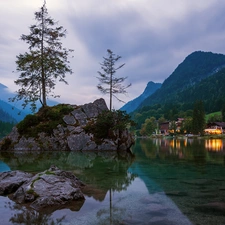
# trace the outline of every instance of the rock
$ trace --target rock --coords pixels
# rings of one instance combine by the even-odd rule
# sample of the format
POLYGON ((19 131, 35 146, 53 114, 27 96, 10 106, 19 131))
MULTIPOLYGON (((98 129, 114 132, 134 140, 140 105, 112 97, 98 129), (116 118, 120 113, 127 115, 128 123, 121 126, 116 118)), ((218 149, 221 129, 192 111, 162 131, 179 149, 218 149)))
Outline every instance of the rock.
POLYGON ((6 195, 12 193, 18 189, 21 185, 29 180, 32 176, 31 174, 25 172, 17 171, 10 171, 8 172, 4 172, 0 173, 0 195, 6 195))
POLYGON ((102 144, 98 145, 98 150, 102 151, 104 150, 113 151, 117 150, 117 145, 115 145, 115 142, 111 140, 107 139, 105 139, 103 143, 102 141, 102 144))
POLYGON ((85 185, 72 173, 67 171, 63 171, 54 166, 52 166, 49 170, 36 174, 35 176, 31 174, 18 171, 14 171, 6 172, 0 174, 0 194, 3 195, 10 194, 15 192, 12 196, 12 200, 19 204, 29 204, 29 206, 37 211, 43 210, 44 209, 53 210, 65 207, 70 203, 76 201, 83 202, 85 198, 80 188, 85 185))
POLYGON ((5 138, 0 142, 0 150, 4 151, 9 150, 22 151, 20 150, 29 151, 43 150, 47 151, 49 150, 76 151, 80 151, 99 150, 97 151, 112 150, 127 151, 134 143, 134 138, 132 134, 126 129, 120 132, 114 130, 113 139, 111 136, 111 139, 107 138, 103 139, 99 142, 96 141, 93 134, 85 132, 85 127, 88 122, 94 123, 98 115, 104 111, 108 110, 107 106, 104 99, 98 99, 92 103, 87 104, 79 106, 69 105, 74 109, 68 115, 64 115, 62 119, 64 124, 58 124, 57 127, 52 130, 51 134, 43 132, 38 133, 37 137, 27 137, 19 134, 17 127, 14 127, 11 133, 5 138))
POLYGON ((212 180, 202 179, 195 179, 193 180, 187 180, 181 181, 182 183, 194 185, 208 185, 213 183, 212 180))
POLYGON ((91 137, 88 135, 86 135, 83 131, 82 133, 74 135, 67 136, 69 137, 67 139, 68 143, 68 147, 69 145, 70 150, 74 151, 75 150, 83 150, 89 141, 90 141, 91 137))
POLYGON ((179 191, 172 191, 164 193, 169 196, 180 196, 178 197, 188 196, 188 193, 187 192, 179 191))
POLYGON ((74 117, 78 122, 81 126, 82 126, 86 125, 87 121, 87 115, 83 112, 81 108, 78 108, 71 112, 74 117))
POLYGON ((75 120, 74 116, 71 115, 67 115, 63 117, 64 122, 68 125, 75 125, 76 124, 76 120, 75 120))
POLYGON ((215 214, 219 214, 224 215, 225 213, 225 202, 213 202, 209 203, 196 206, 195 209, 199 211, 215 214))

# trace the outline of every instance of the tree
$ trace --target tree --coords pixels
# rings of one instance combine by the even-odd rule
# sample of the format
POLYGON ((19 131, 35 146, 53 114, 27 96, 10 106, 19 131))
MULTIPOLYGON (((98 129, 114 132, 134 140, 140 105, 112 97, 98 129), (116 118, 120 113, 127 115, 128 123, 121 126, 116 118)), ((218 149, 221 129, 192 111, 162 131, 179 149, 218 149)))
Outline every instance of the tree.
POLYGON ((103 57, 104 60, 103 63, 100 63, 103 72, 98 71, 98 74, 101 76, 96 78, 98 78, 100 83, 96 87, 104 94, 109 94, 110 98, 110 112, 112 109, 112 97, 114 97, 119 101, 124 102, 115 95, 119 94, 125 94, 127 93, 126 89, 132 85, 130 84, 126 86, 122 85, 122 84, 127 78, 128 77, 123 77, 119 78, 115 77, 115 75, 116 71, 123 67, 126 64, 123 64, 117 67, 115 67, 116 62, 122 57, 117 55, 115 55, 112 51, 108 49, 107 51, 108 53, 108 57, 103 57), (103 86, 106 85, 107 87, 103 86))
POLYGON ((194 105, 193 115, 192 124, 193 134, 203 134, 205 126, 205 115, 204 106, 202 101, 196 101, 194 105))
POLYGON ((144 124, 142 124, 142 129, 141 127, 140 134, 143 136, 148 136, 153 134, 153 132, 155 132, 157 128, 157 122, 155 118, 156 117, 153 117, 146 119, 144 124))
POLYGON ((115 138, 115 136, 114 131, 119 132, 119 136, 128 126, 133 126, 135 125, 134 121, 132 121, 130 116, 124 111, 118 110, 111 110, 113 111, 106 110, 99 114, 96 119, 94 123, 94 121, 90 121, 84 128, 87 133, 92 133, 96 139, 111 138, 115 138))
POLYGON ((221 111, 222 117, 222 121, 225 122, 225 104, 223 104, 221 111))
POLYGON ((35 19, 38 23, 30 26, 30 34, 26 35, 21 35, 21 40, 29 44, 29 51, 18 55, 16 61, 17 67, 16 71, 20 73, 19 78, 14 83, 21 86, 15 97, 10 99, 11 102, 15 101, 24 100, 23 107, 24 108, 30 103, 31 109, 33 112, 37 109, 36 103, 39 99, 43 107, 47 106, 47 97, 51 96, 55 98, 59 96, 52 93, 57 81, 63 82, 67 84, 65 77, 66 73, 72 74, 68 59, 69 53, 74 50, 63 48, 60 39, 66 37, 66 30, 61 26, 57 26, 57 23, 52 18, 48 16, 48 13, 45 0, 43 5, 38 12, 35 12, 35 19))
POLYGON ((182 124, 181 129, 181 133, 187 133, 187 134, 191 133, 193 129, 192 128, 192 123, 193 125, 192 121, 192 117, 189 116, 185 118, 182 124))

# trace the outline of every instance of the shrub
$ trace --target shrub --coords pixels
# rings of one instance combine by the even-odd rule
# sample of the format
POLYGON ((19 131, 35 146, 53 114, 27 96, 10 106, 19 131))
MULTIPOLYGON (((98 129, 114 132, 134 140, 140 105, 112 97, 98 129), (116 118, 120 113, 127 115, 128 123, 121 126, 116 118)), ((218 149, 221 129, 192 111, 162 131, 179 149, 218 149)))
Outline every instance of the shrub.
POLYGON ((60 104, 55 106, 51 107, 48 106, 40 108, 40 109, 36 114, 32 115, 27 115, 24 119, 24 120, 17 124, 18 132, 22 135, 32 137, 37 137, 38 133, 43 132, 48 133, 46 134, 51 135, 53 130, 54 129, 60 124, 64 125, 63 116, 70 113, 73 109, 71 106, 64 104, 60 104))
POLYGON ((29 132, 30 128, 37 125, 40 121, 39 122, 39 118, 38 116, 29 114, 29 115, 26 116, 21 122, 17 124, 18 131, 20 134, 24 134, 29 132))
POLYGON ((11 139, 10 138, 6 138, 2 140, 4 141, 1 142, 0 149, 2 150, 6 150, 10 149, 10 147, 12 143, 11 139))
POLYGON ((116 110, 112 110, 114 111, 104 111, 100 114, 97 116, 96 121, 92 121, 87 124, 85 128, 84 128, 87 133, 93 133, 95 138, 97 139, 112 138, 114 137, 113 132, 114 131, 118 131, 120 132, 124 130, 129 124, 133 126, 134 122, 131 120, 129 115, 124 111, 116 110))

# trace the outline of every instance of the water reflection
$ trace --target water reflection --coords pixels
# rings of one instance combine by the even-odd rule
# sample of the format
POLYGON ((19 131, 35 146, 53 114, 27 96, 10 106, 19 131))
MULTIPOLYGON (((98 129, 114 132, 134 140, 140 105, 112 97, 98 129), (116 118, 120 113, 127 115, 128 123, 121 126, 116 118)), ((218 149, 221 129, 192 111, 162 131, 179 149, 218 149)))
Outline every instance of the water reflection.
POLYGON ((205 144, 205 148, 209 150, 210 151, 223 151, 224 141, 223 139, 205 139, 201 140, 199 139, 190 139, 186 138, 182 139, 170 138, 172 139, 150 139, 156 146, 160 146, 161 150, 162 148, 171 149, 179 149, 192 145, 193 143, 200 142, 204 142, 205 144))
POLYGON ((187 215, 194 225, 200 224, 204 225, 219 224, 225 224, 224 210, 225 202, 225 178, 225 152, 223 148, 224 144, 224 140, 209 140, 193 139, 187 140, 181 139, 172 139, 168 140, 164 139, 138 139, 133 149, 133 151, 136 157, 136 161, 129 167, 130 171, 137 174, 144 182, 150 194, 156 192, 161 189, 178 207, 184 215, 187 215), (160 187, 153 189, 153 188, 152 182, 154 182, 160 187))
POLYGON ((54 219, 51 218, 51 214, 47 214, 42 212, 37 212, 33 210, 29 209, 29 210, 26 208, 15 204, 13 205, 8 205, 8 208, 13 211, 16 212, 9 220, 12 224, 36 225, 50 225, 48 224, 55 225, 62 225, 62 223, 65 219, 66 216, 65 215, 60 218, 54 219))
POLYGON ((205 145, 206 149, 208 149, 210 151, 218 151, 216 152, 221 151, 223 151, 223 141, 220 139, 207 139, 209 140, 205 140, 205 145))
POLYGON ((71 224, 85 225, 96 224, 161 224, 188 225, 192 224, 197 225, 225 224, 225 219, 224 214, 219 216, 212 210, 206 213, 203 206, 215 202, 225 204, 225 152, 223 148, 224 144, 223 140, 216 141, 212 140, 188 139, 138 139, 132 150, 135 155, 135 159, 130 155, 119 155, 114 152, 97 153, 93 152, 84 153, 76 152, 47 152, 43 153, 31 152, 25 154, 20 152, 10 153, 0 153, 0 160, 9 165, 12 170, 18 169, 26 171, 37 172, 47 169, 53 164, 62 169, 72 171, 87 185, 84 190, 86 199, 82 207, 77 211, 71 211, 69 208, 56 211, 52 213, 43 213, 37 214, 27 208, 11 203, 13 207, 8 207, 7 210, 1 206, 3 197, 0 197, 0 214, 12 219, 7 223, 0 218, 0 224, 8 225, 23 224, 58 224, 66 225, 71 224), (34 220, 30 220, 33 214, 34 220), (214 150, 216 145, 218 150, 214 150))
POLYGON ((133 148, 141 148, 147 157, 152 158, 158 157, 163 158, 173 157, 177 157, 181 159, 191 159, 189 160, 195 159, 197 160, 199 155, 201 155, 201 157, 213 158, 215 156, 212 152, 220 152, 221 154, 225 154, 224 148, 225 142, 225 140, 221 139, 165 139, 138 139, 136 142, 136 146, 133 148), (195 149, 194 151, 192 150, 195 149))
MULTIPOLYGON (((122 208, 114 206, 114 192, 118 192, 125 191, 132 182, 136 176, 127 171, 134 159, 133 154, 119 154, 116 152, 89 152, 85 153, 77 152, 0 152, 0 160, 9 165, 12 170, 19 170, 31 172, 38 172, 46 170, 52 165, 59 167, 60 169, 73 171, 86 185, 82 191, 85 194, 86 200, 81 208, 77 209, 77 214, 83 214, 86 210, 87 205, 92 201, 94 208, 98 208, 101 202, 104 204, 104 208, 100 207, 96 214, 96 217, 104 221, 115 221, 116 216, 120 215, 119 218, 123 215, 122 208), (92 199, 96 200, 94 203, 92 199)), ((67 220, 67 216, 72 213, 67 211, 66 216, 60 214, 60 218, 55 218, 60 212, 64 212, 66 210, 58 210, 54 213, 50 212, 46 212, 38 213, 30 209, 15 204, 9 208, 14 214, 10 221, 13 224, 50 224, 55 225, 67 220)), ((72 206, 68 206, 68 209, 72 210, 72 206)))
POLYGON ((10 171, 10 169, 8 165, 2 161, 0 159, 0 172, 10 171))

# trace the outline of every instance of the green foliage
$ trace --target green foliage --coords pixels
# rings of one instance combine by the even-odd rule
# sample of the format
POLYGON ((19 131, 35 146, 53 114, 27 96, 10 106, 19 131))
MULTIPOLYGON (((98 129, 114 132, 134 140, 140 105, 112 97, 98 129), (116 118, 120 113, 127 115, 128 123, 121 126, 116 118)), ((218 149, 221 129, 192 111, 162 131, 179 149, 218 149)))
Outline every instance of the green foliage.
POLYGON ((157 122, 155 118, 156 117, 153 117, 146 119, 144 125, 143 123, 142 127, 140 131, 140 134, 143 136, 148 136, 153 134, 157 128, 157 122))
POLYGON ((222 116, 220 111, 218 112, 214 112, 206 115, 205 118, 207 123, 214 122, 222 122, 222 116))
MULTIPOLYGON (((191 116, 193 111, 191 108, 186 110, 186 111, 181 110, 182 106, 181 104, 167 104, 163 105, 159 104, 155 104, 157 105, 154 105, 142 108, 140 111, 132 114, 132 119, 135 121, 136 125, 136 129, 141 129, 143 123, 144 124, 146 122, 144 121, 150 117, 154 117, 157 119, 155 120, 160 120, 163 118, 164 122, 166 120, 177 120, 177 118, 185 118, 191 116)), ((190 106, 193 107, 193 106, 194 105, 190 106)))
POLYGON ((194 105, 193 115, 192 126, 192 130, 193 134, 203 134, 205 126, 205 116, 204 105, 202 101, 196 101, 194 105))
POLYGON ((193 121, 192 123, 192 117, 189 117, 185 118, 185 119, 182 124, 182 130, 181 128, 183 134, 185 131, 187 134, 188 132, 188 134, 192 132, 193 128, 192 130, 193 121))
POLYGON ((39 122, 39 117, 36 115, 32 115, 30 114, 26 116, 21 122, 17 124, 17 128, 19 133, 22 134, 26 133, 26 131, 37 125, 39 122))
POLYGON ((59 104, 59 105, 51 107, 42 107, 39 111, 39 112, 33 115, 27 115, 24 119, 24 120, 17 124, 18 132, 22 135, 28 136, 31 137, 37 137, 38 133, 43 132, 44 132, 49 135, 51 135, 54 129, 60 124, 64 125, 63 116, 70 113, 73 109, 71 106, 63 104, 59 104))
POLYGON ((96 121, 92 121, 88 123, 84 129, 87 133, 93 133, 96 140, 100 140, 105 138, 109 138, 113 139, 115 137, 114 136, 113 132, 116 131, 120 132, 122 131, 130 125, 133 126, 134 122, 131 120, 129 115, 124 111, 116 110, 112 110, 114 111, 104 111, 100 114, 97 116, 96 121))
MULTIPOLYGON (((221 54, 216 54, 209 52, 194 52, 186 58, 164 82, 160 89, 144 100, 137 110, 132 113, 132 117, 137 124, 137 129, 140 129, 142 124, 144 123, 146 119, 152 116, 157 119, 163 117, 168 120, 175 120, 179 117, 185 118, 191 116, 192 118, 193 103, 200 99, 204 104, 204 108, 206 113, 221 111, 223 106, 225 105, 225 70, 224 68, 225 56, 221 54)), ((220 118, 211 118, 217 120, 220 118)), ((225 117, 221 120, 225 121, 225 117)))
MULTIPOLYGON (((148 106, 156 104, 169 104, 173 103, 177 104, 179 103, 184 104, 182 110, 187 110, 185 105, 189 104, 188 108, 201 96, 201 100, 206 100, 206 97, 211 100, 214 98, 219 99, 218 92, 223 96, 223 101, 225 96, 223 91, 225 84, 225 76, 219 73, 224 73, 225 70, 221 68, 223 68, 225 60, 225 56, 221 54, 216 54, 209 52, 203 52, 199 51, 193 53, 186 57, 186 58, 163 83, 160 89, 159 89, 154 93, 143 101, 139 108, 140 109, 145 106, 148 106), (203 99, 202 94, 205 94, 203 99)), ((213 107, 218 106, 218 103, 214 101, 211 101, 211 106, 213 107)), ((218 110, 209 109, 213 111, 217 111, 218 110)), ((203 103, 207 106, 206 102, 203 103)), ((208 111, 208 108, 205 109, 208 111)))

